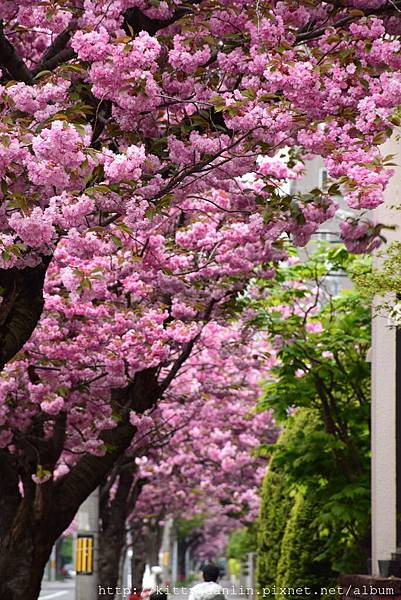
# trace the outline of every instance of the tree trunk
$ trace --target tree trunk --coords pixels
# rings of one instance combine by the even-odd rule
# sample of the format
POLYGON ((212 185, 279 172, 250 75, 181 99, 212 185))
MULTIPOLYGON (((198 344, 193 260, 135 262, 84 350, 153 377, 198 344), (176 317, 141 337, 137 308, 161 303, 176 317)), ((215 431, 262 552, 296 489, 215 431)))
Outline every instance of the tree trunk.
POLYGON ((148 539, 146 533, 141 532, 141 526, 136 530, 131 528, 132 540, 132 555, 131 562, 132 582, 131 587, 133 592, 142 592, 142 583, 147 561, 147 557, 148 539))
POLYGON ((178 581, 183 581, 187 578, 186 567, 186 552, 189 544, 188 544, 187 540, 179 540, 178 543, 178 549, 177 547, 178 553, 178 571, 177 575, 178 577, 178 581))
POLYGON ((63 538, 59 538, 56 543, 55 556, 56 565, 55 566, 56 573, 56 577, 61 573, 63 565, 63 558, 61 553, 62 551, 64 541, 63 538))
MULTIPOLYGON (((70 524, 83 501, 103 482, 118 460, 129 446, 136 431, 129 421, 130 409, 141 413, 154 405, 161 393, 157 382, 155 369, 149 369, 138 374, 128 388, 115 391, 116 398, 124 408, 118 426, 103 433, 102 439, 112 449, 104 456, 100 457, 88 454, 84 455, 67 475, 54 482, 50 480, 40 485, 35 485, 31 476, 36 470, 36 464, 41 464, 51 471, 58 457, 56 453, 43 461, 38 448, 36 460, 32 460, 36 453, 32 451, 33 443, 28 444, 29 438, 18 449, 19 454, 13 455, 6 451, 0 451, 0 600, 37 600, 46 564, 50 556, 54 543, 70 524), (24 487, 24 496, 22 497, 19 486, 22 479, 24 487)), ((54 440, 46 440, 46 456, 51 456, 48 452, 54 440)))
MULTIPOLYGON (((133 482, 133 474, 129 471, 124 471, 120 474, 114 498, 110 501, 108 493, 105 498, 101 498, 100 509, 101 528, 99 538, 99 559, 98 563, 99 573, 99 586, 105 589, 110 588, 114 590, 117 586, 119 577, 119 571, 122 552, 125 545, 125 540, 126 532, 125 525, 127 516, 129 495, 133 482)), ((114 592, 106 595, 102 594, 101 598, 114 598, 114 592)))
POLYGON ((159 564, 159 552, 161 541, 162 528, 156 523, 149 523, 145 525, 138 523, 131 523, 132 547, 131 572, 132 570, 132 591, 142 592, 142 583, 145 570, 147 564, 151 567, 159 564))
POLYGON ((99 599, 107 599, 111 600, 115 598, 115 590, 118 585, 119 575, 120 559, 124 545, 124 534, 120 536, 117 531, 114 536, 106 536, 100 533, 99 540, 99 589, 102 588, 101 593, 99 591, 99 599), (113 591, 107 592, 108 588, 113 591))
POLYGON ((55 514, 47 510, 46 501, 51 488, 49 484, 43 491, 39 489, 32 497, 30 489, 27 496, 20 500, 16 513, 10 524, 8 531, 0 540, 0 598, 10 600, 36 600, 39 594, 44 571, 55 541, 61 534, 65 527, 59 523, 55 514))
POLYGON ((149 525, 149 530, 147 538, 147 543, 146 554, 148 562, 151 567, 159 565, 159 554, 161 542, 162 533, 162 529, 157 522, 154 522, 149 525))
POLYGON ((134 546, 133 553, 131 560, 132 583, 131 586, 132 592, 136 592, 140 593, 142 590, 142 584, 146 566, 146 561, 145 554, 140 552, 139 549, 134 546))
POLYGON ((14 543, 9 549, 8 554, 0 559, 0 597, 9 600, 37 600, 40 592, 43 575, 53 544, 53 540, 52 536, 45 536, 42 528, 40 532, 34 526, 24 532, 24 538, 18 543, 14 543))
MULTIPOLYGON (((99 585, 104 589, 117 587, 122 575, 123 559, 123 554, 126 547, 126 525, 127 519, 134 509, 139 496, 146 480, 142 479, 135 479, 135 473, 137 469, 131 458, 129 463, 120 465, 113 476, 109 479, 101 489, 100 514, 101 526, 99 540, 99 585), (111 500, 110 493, 114 486, 115 493, 111 500)), ((114 598, 114 594, 101 593, 102 598, 114 598)))

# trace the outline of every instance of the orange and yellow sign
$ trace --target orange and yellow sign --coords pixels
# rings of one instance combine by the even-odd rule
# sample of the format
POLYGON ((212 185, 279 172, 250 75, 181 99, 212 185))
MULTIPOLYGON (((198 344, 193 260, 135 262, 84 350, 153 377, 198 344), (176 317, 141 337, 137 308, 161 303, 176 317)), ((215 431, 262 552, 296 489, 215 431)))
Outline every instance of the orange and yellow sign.
POLYGON ((93 557, 94 537, 91 535, 86 536, 78 535, 76 542, 76 571, 77 575, 91 575, 93 572, 93 557))

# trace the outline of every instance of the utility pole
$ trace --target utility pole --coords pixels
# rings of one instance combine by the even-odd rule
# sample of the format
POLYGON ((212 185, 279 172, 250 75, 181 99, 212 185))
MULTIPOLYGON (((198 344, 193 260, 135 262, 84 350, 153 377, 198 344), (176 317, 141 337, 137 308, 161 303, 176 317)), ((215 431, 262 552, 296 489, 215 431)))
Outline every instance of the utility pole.
POLYGON ((49 580, 53 582, 56 581, 56 566, 57 568, 56 561, 56 544, 54 544, 52 550, 50 560, 50 575, 49 580))
POLYGON ((163 569, 162 578, 163 582, 170 582, 171 574, 171 536, 173 523, 172 519, 168 519, 165 523, 163 528, 163 532, 162 541, 159 558, 159 563, 163 569))
POLYGON ((175 586, 178 580, 178 542, 175 536, 175 529, 174 532, 173 550, 172 555, 172 582, 175 586))
POLYGON ((96 489, 85 501, 80 507, 77 515, 78 521, 78 527, 75 552, 76 558, 76 585, 75 600, 98 600, 98 548, 99 526, 99 489, 96 489))

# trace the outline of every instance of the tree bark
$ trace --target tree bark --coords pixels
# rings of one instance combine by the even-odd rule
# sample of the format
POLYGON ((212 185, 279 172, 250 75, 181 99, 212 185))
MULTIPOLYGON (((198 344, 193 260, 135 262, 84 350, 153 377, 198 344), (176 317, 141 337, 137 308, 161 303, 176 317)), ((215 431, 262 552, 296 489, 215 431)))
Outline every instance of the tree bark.
MULTIPOLYGON (((51 482, 37 487, 33 485, 26 491, 26 495, 19 500, 17 509, 7 531, 7 523, 2 519, 2 537, 0 541, 0 597, 9 600, 36 600, 39 594, 45 566, 50 556, 53 545, 65 528, 57 519, 57 514, 51 510, 51 482)), ((7 499, 3 495, 3 500, 7 499)))
POLYGON ((178 543, 178 574, 177 572, 178 577, 178 581, 182 582, 186 579, 187 575, 186 570, 186 552, 189 545, 188 540, 179 540, 178 543))
MULTIPOLYGON (((124 471, 120 474, 114 498, 110 501, 109 494, 100 502, 100 511, 101 527, 99 537, 99 560, 98 564, 99 572, 99 586, 106 589, 109 588, 115 590, 118 582, 121 557, 125 544, 125 539, 126 531, 125 526, 128 508, 128 501, 131 489, 133 485, 133 473, 128 471, 124 471)), ((103 598, 114 598, 115 592, 100 596, 103 598)))
POLYGON ((142 526, 142 523, 137 523, 131 527, 132 539, 132 550, 133 552, 131 561, 132 579, 132 591, 142 592, 142 583, 145 570, 147 563, 151 567, 159 564, 159 551, 160 547, 162 530, 157 524, 153 523, 142 526))
POLYGON ((0 597, 9 600, 37 600, 40 592, 43 575, 52 547, 54 540, 52 536, 41 534, 37 527, 33 526, 25 529, 23 538, 20 537, 14 540, 9 550, 7 555, 0 560, 0 576, 2 580, 0 584, 0 597))
MULTIPOLYGON (((117 481, 107 482, 101 489, 100 514, 101 526, 99 540, 99 585, 104 589, 117 587, 122 575, 123 555, 126 548, 126 529, 127 519, 134 509, 139 496, 145 484, 145 479, 135 479, 136 466, 131 459, 128 464, 120 464, 117 481), (114 496, 110 498, 111 490, 115 491, 114 496)), ((114 594, 106 595, 102 594, 102 598, 114 598, 114 594)))
MULTIPOLYGON (((50 480, 40 485, 35 485, 31 478, 37 467, 32 458, 36 453, 23 452, 24 445, 21 446, 19 455, 12 455, 6 451, 0 451, 0 600, 37 600, 45 567, 50 555, 53 544, 71 523, 80 505, 96 487, 100 485, 118 460, 129 446, 136 431, 129 421, 130 409, 140 413, 150 408, 156 403, 160 393, 155 369, 149 369, 137 374, 132 384, 123 390, 115 390, 115 398, 124 409, 120 411, 121 421, 114 429, 105 432, 102 438, 111 450, 104 456, 99 457, 87 454, 77 463, 67 475, 54 482, 50 480), (19 489, 20 481, 24 484, 24 494, 23 498, 19 489)), ((42 462, 38 451, 37 463, 46 466, 46 461, 42 462)), ((52 461, 57 460, 57 456, 53 455, 52 461)))
POLYGON ((146 566, 146 539, 142 538, 139 536, 133 538, 133 546, 132 550, 133 552, 131 560, 132 584, 131 583, 132 592, 142 592, 142 584, 146 566))
POLYGON ((149 525, 149 529, 146 555, 147 555, 148 562, 151 567, 159 565, 159 554, 161 542, 162 533, 162 529, 157 522, 154 522, 149 525))
POLYGON ((0 269, 0 293, 1 297, 0 310, 0 370, 4 368, 5 364, 19 352, 34 330, 41 316, 44 304, 43 289, 45 274, 50 261, 50 257, 44 257, 42 263, 33 268, 19 269, 15 268, 7 269, 0 269))

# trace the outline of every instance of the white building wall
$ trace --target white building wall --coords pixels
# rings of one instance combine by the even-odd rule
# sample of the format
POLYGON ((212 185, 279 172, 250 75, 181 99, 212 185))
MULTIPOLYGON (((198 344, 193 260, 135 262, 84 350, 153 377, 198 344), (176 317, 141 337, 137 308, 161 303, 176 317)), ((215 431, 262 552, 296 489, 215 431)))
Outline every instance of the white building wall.
MULTIPOLYGON (((378 560, 389 560, 392 553, 396 551, 396 395, 395 330, 390 328, 386 316, 382 314, 374 314, 372 322, 372 485, 372 568, 374 576, 379 573, 378 560)), ((383 148, 383 154, 396 154, 395 162, 400 165, 395 168, 395 173, 386 191, 386 203, 375 210, 375 219, 379 222, 390 225, 396 225, 396 229, 384 231, 388 242, 401 239, 401 211, 392 209, 393 205, 401 205, 401 143, 391 139, 383 148)))

